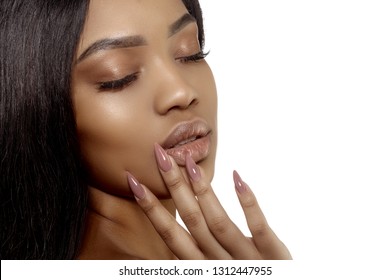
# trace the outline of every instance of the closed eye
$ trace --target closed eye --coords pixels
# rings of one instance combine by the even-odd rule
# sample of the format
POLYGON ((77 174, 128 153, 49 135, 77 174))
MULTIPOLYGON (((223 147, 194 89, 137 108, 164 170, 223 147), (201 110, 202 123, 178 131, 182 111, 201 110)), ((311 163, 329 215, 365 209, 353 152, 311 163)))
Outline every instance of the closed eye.
POLYGON ((189 56, 180 57, 175 60, 178 60, 183 63, 192 62, 197 62, 206 58, 206 57, 209 53, 210 52, 205 53, 202 51, 201 51, 197 53, 189 56))
POLYGON ((98 90, 103 91, 113 91, 120 90, 124 88, 134 82, 138 77, 139 73, 138 72, 128 75, 121 79, 103 82, 99 82, 98 85, 98 90))

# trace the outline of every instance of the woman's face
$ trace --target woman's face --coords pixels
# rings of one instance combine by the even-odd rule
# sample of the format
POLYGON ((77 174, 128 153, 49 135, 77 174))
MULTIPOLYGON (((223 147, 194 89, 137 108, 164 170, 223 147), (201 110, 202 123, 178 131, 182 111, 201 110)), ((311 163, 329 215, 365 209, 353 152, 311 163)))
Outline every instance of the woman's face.
POLYGON ((216 112, 217 106, 216 89, 212 73, 207 63, 198 55, 201 51, 196 21, 190 16, 181 0, 166 0, 162 1, 148 0, 117 0, 113 1, 91 0, 88 14, 77 52, 72 81, 72 93, 78 132, 83 158, 89 174, 91 184, 111 194, 127 196, 129 192, 126 177, 127 170, 160 197, 168 196, 168 192, 159 173, 154 154, 154 143, 158 143, 172 155, 179 164, 183 166, 183 158, 186 153, 191 153, 193 157, 204 169, 210 182, 213 176, 217 139, 216 112))

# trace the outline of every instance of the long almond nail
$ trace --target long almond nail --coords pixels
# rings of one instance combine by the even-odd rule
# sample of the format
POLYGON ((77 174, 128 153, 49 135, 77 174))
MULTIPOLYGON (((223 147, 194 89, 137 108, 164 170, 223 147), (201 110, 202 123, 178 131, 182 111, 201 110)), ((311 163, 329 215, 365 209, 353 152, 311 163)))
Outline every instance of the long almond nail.
POLYGON ((247 187, 246 185, 241 178, 237 171, 233 171, 233 177, 235 185, 235 187, 240 194, 241 192, 241 194, 247 191, 247 187))
POLYGON ((192 158, 188 153, 186 156, 186 166, 187 172, 191 179, 195 182, 196 182, 200 181, 201 177, 200 169, 199 168, 196 164, 192 158))
POLYGON ((155 143, 154 148, 154 150, 157 161, 159 167, 162 171, 167 172, 172 168, 172 164, 166 152, 165 151, 159 144, 155 143))
POLYGON ((142 186, 140 184, 135 177, 128 172, 127 171, 127 176, 128 182, 130 189, 133 193, 136 199, 142 199, 145 197, 146 193, 142 186))

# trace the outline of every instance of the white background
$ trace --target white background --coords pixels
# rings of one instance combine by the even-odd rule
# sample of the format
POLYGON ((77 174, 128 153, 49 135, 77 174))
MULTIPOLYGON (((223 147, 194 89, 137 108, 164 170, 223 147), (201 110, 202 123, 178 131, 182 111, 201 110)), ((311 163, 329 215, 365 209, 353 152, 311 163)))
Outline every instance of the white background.
POLYGON ((390 1, 276 1, 234 0, 215 1, 200 0, 205 17, 206 49, 211 51, 207 59, 214 73, 218 88, 219 100, 219 139, 214 188, 232 219, 247 233, 245 222, 234 192, 231 173, 236 168, 255 193, 271 226, 288 246, 295 260, 336 260, 353 262, 360 260, 390 260, 390 197, 388 193, 390 180, 390 1))
MULTIPOLYGON (((232 219, 248 234, 243 216, 236 198, 231 177, 232 170, 237 169, 256 194, 271 226, 290 249, 299 270, 291 274, 290 264, 272 262, 276 272, 270 279, 390 279, 387 268, 390 261, 390 196, 388 192, 390 183, 390 1, 364 0, 291 1, 221 0, 200 0, 204 11, 207 49, 211 51, 208 60, 214 72, 219 92, 219 141, 214 188, 232 219)), ((8 262, 3 275, 8 275, 8 279, 17 279, 17 275, 37 279, 68 278, 68 274, 78 275, 82 278, 116 279, 118 268, 125 264, 135 266, 138 262, 99 262, 78 262, 32 263, 8 262)), ((179 262, 193 267, 213 265, 216 263, 179 262)), ((157 262, 151 264, 171 266, 169 262, 157 262)))

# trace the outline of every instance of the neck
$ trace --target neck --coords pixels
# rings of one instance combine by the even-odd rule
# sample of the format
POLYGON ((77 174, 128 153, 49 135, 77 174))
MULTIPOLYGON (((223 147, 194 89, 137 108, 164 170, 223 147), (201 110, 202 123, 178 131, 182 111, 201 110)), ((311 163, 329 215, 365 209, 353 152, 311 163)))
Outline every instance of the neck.
MULTIPOLYGON (((128 199, 108 194, 94 187, 89 187, 89 207, 87 215, 87 223, 79 258, 82 259, 174 259, 175 257, 165 244, 135 200, 128 199)), ((170 199, 160 201, 174 217, 176 210, 173 201, 170 199)))

